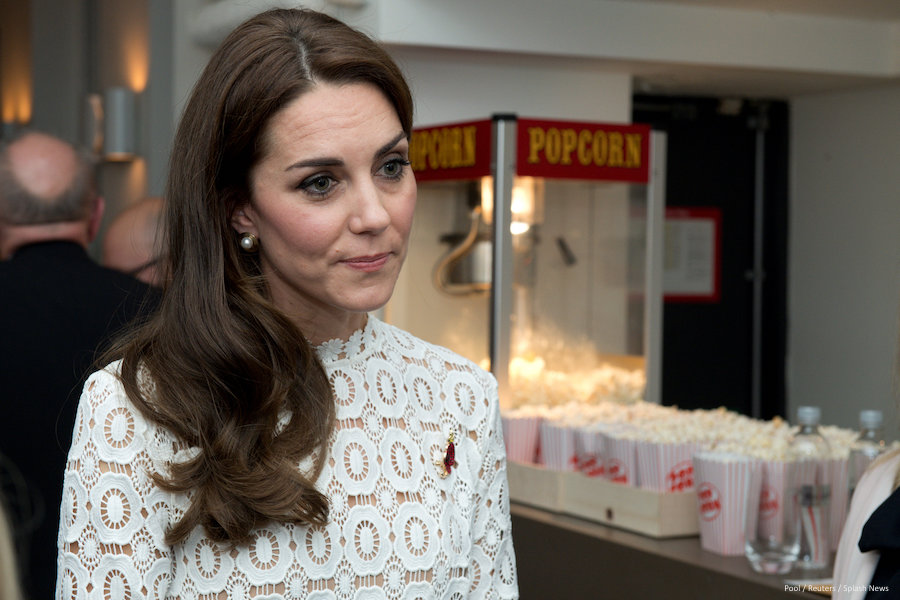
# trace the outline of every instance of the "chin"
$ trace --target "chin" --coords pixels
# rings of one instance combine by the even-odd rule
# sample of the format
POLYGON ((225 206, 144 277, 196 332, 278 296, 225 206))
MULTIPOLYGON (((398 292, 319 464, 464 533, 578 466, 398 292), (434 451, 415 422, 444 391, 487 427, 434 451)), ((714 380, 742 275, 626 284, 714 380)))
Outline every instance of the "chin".
POLYGON ((389 298, 383 302, 371 303, 361 303, 358 308, 352 309, 352 312, 363 313, 368 313, 376 311, 384 307, 388 302, 389 298))
POLYGON ((384 307, 389 301, 393 293, 393 284, 390 289, 385 291, 380 290, 376 293, 374 289, 364 297, 360 297, 356 305, 352 310, 355 312, 366 313, 378 310, 384 307))

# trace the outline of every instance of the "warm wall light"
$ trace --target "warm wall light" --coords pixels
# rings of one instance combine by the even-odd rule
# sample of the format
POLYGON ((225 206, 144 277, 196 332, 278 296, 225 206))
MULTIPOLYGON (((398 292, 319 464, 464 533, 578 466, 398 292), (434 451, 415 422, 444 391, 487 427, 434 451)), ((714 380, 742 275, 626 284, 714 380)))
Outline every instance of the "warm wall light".
POLYGON ((33 92, 30 26, 31 20, 30 2, 0 2, 0 23, 2 23, 2 35, 0 35, 0 116, 2 120, 4 137, 11 135, 20 128, 30 122, 32 117, 32 98, 33 92))
POLYGON ((135 93, 131 89, 123 87, 108 88, 104 95, 103 117, 104 121, 104 138, 103 149, 106 160, 113 161, 126 161, 134 158, 136 150, 136 113, 135 109, 136 101, 135 93))

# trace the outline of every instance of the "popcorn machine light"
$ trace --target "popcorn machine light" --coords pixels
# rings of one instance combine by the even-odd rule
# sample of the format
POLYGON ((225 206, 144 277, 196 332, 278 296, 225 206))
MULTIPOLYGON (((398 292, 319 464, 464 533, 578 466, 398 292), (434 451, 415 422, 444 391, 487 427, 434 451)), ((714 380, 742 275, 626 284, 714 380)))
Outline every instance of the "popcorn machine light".
POLYGON ((502 405, 596 399, 598 393, 634 395, 658 403, 661 353, 662 244, 664 209, 664 134, 651 132, 649 126, 538 120, 499 114, 492 119, 416 129, 409 155, 419 184, 419 198, 407 262, 384 318, 424 339, 447 347, 491 369, 499 381, 502 405), (640 390, 625 392, 596 375, 603 365, 640 373, 640 390))

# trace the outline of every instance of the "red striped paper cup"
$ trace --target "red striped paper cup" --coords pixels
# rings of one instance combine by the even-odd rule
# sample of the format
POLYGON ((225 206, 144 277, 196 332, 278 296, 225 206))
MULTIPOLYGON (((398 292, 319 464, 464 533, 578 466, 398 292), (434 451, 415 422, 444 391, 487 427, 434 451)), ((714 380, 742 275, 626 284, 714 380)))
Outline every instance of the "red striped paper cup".
POLYGON ((603 436, 600 428, 596 425, 592 425, 575 429, 575 441, 577 460, 577 470, 590 477, 601 477, 605 473, 603 446, 603 436))
POLYGON ((542 419, 536 416, 502 415, 501 418, 504 438, 508 460, 529 464, 535 463, 538 450, 539 433, 542 419))
POLYGON ((540 439, 541 451, 544 465, 549 469, 561 471, 576 471, 577 457, 575 447, 575 430, 560 421, 543 420, 541 424, 540 431, 540 439))
POLYGON ((694 490, 695 485, 695 474, 691 456, 704 449, 700 442, 687 442, 665 443, 646 441, 637 441, 636 446, 636 455, 638 467, 638 478, 641 488, 666 493, 694 490))
POLYGON ((708 452, 699 452, 693 456, 698 504, 698 511, 701 547, 713 553, 729 556, 743 555, 745 551, 745 530, 747 510, 754 510, 759 493, 761 477, 761 467, 758 460, 742 455, 708 452))
POLYGON ((602 433, 604 453, 604 477, 611 482, 634 486, 638 485, 638 472, 637 467, 636 444, 635 440, 625 436, 623 428, 611 428, 602 433))

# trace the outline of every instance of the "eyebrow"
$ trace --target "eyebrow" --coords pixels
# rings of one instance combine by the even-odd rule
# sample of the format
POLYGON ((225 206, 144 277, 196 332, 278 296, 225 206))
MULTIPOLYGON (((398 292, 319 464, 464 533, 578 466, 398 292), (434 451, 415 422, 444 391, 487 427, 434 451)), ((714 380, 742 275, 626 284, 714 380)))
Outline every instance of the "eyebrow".
MULTIPOLYGON (((315 158, 299 161, 288 166, 284 171, 289 171, 296 168, 340 166, 344 164, 344 161, 338 158, 322 157, 324 158, 315 158)), ((391 152, 403 139, 407 138, 406 132, 401 131, 397 136, 377 150, 374 154, 374 159, 380 158, 391 152)))

